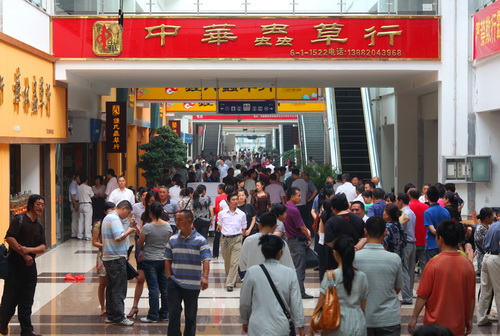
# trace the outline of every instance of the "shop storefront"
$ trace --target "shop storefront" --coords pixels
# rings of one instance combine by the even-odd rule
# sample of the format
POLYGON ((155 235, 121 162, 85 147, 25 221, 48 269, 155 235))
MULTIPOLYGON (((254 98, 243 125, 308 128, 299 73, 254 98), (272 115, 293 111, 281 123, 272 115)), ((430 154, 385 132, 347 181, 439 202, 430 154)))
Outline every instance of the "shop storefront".
POLYGON ((47 246, 57 244, 58 229, 62 211, 59 207, 62 191, 57 186, 56 176, 57 166, 56 162, 57 144, 66 142, 67 137, 66 118, 66 89, 56 85, 54 78, 54 58, 50 55, 14 39, 0 32, 0 113, 2 120, 0 127, 0 236, 3 237, 8 228, 11 216, 25 211, 29 194, 42 194, 46 199, 45 217, 41 219, 46 229, 47 246))

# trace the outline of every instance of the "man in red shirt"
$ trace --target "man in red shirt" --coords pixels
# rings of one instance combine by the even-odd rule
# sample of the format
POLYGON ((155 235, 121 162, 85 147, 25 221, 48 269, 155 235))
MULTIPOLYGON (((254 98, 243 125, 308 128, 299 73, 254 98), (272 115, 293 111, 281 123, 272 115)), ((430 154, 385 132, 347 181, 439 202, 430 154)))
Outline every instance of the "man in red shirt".
POLYGON ((428 205, 419 201, 419 194, 417 188, 411 188, 408 190, 409 200, 410 198, 409 206, 411 210, 415 213, 416 219, 415 229, 416 247, 416 254, 418 261, 418 265, 422 270, 425 266, 426 262, 425 250, 426 238, 426 229, 424 225, 424 212, 428 209, 428 205))
POLYGON ((474 268, 471 262, 457 250, 460 228, 458 223, 452 220, 443 220, 437 228, 436 241, 441 253, 429 260, 424 270, 417 294, 418 295, 411 321, 408 325, 408 331, 412 334, 415 328, 419 314, 425 305, 424 325, 439 324, 446 326, 457 336, 470 334, 472 330, 472 320, 475 303, 475 289, 476 285, 474 268))
POLYGON ((224 192, 224 191, 226 187, 224 184, 219 184, 218 187, 217 191, 219 195, 219 196, 216 197, 215 204, 215 212, 214 210, 215 218, 215 224, 214 231, 215 236, 213 244, 212 252, 213 254, 213 258, 218 258, 219 254, 220 238, 221 234, 217 229, 218 224, 217 223, 218 220, 217 215, 222 209, 221 208, 221 203, 223 200, 226 205, 224 208, 228 208, 226 201, 228 194, 224 192))

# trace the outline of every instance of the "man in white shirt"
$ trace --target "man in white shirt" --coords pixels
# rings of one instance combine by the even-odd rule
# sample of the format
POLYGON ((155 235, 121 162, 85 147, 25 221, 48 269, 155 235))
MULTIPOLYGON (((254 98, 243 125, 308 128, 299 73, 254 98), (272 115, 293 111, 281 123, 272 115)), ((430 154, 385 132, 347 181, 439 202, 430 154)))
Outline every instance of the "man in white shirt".
POLYGON ((343 184, 337 188, 335 194, 339 194, 341 193, 345 194, 348 201, 349 202, 353 202, 357 195, 356 194, 356 188, 352 185, 351 181, 351 177, 349 173, 345 173, 343 174, 342 175, 342 180, 343 184))
POLYGON ((92 198, 94 194, 91 187, 87 185, 88 180, 88 176, 83 174, 80 177, 80 181, 81 183, 78 187, 79 213, 79 217, 77 238, 81 240, 85 238, 85 240, 92 240, 92 216, 93 212, 92 203, 92 198))
POLYGON ((108 198, 114 190, 118 188, 118 186, 117 179, 115 174, 114 169, 108 169, 107 172, 107 181, 105 193, 108 198))
POLYGON ((367 219, 369 218, 365 213, 365 204, 360 201, 354 201, 351 203, 350 210, 351 212, 361 217, 366 224, 367 219))
POLYGON ((125 187, 126 185, 126 180, 124 176, 119 176, 117 179, 118 184, 118 188, 112 191, 111 193, 108 197, 107 201, 113 202, 116 205, 121 202, 121 201, 126 200, 130 202, 130 204, 135 204, 135 197, 133 191, 125 187))
POLYGON ((247 223, 246 216, 244 212, 237 208, 238 198, 237 194, 230 194, 227 198, 229 209, 220 211, 218 214, 218 225, 217 229, 222 235, 221 243, 222 249, 222 254, 224 261, 224 265, 226 276, 226 286, 228 292, 232 292, 236 282, 238 271, 238 267, 243 235, 246 231, 247 223))
POLYGON ((244 185, 244 189, 246 189, 249 194, 248 201, 250 204, 251 200, 251 199, 255 192, 256 186, 255 177, 256 179, 256 171, 253 169, 249 169, 251 170, 246 171, 243 176, 245 182, 244 185))
POLYGON ((70 208, 72 213, 71 230, 71 238, 77 238, 78 232, 79 213, 78 186, 80 183, 80 175, 76 174, 73 179, 69 186, 69 196, 70 208))
POLYGON ((365 204, 364 199, 362 196, 362 194, 365 190, 365 188, 364 184, 359 184, 355 186, 356 196, 353 201, 354 202, 358 201, 363 203, 364 204, 365 204))

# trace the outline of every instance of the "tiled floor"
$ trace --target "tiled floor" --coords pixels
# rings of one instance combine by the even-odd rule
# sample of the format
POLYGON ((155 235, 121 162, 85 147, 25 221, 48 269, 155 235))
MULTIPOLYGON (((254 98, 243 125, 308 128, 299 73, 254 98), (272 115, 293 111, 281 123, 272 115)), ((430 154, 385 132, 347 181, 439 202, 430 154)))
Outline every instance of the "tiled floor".
MULTIPOLYGON (((100 312, 97 296, 97 277, 95 273, 95 251, 90 242, 71 240, 53 249, 37 259, 39 277, 33 309, 33 321, 36 331, 46 335, 83 335, 166 334, 167 322, 155 324, 143 324, 137 318, 134 327, 127 327, 105 324, 99 314, 100 312), (84 282, 66 282, 63 277, 68 273, 87 276, 84 282)), ((199 301, 198 324, 198 335, 243 335, 239 321, 239 284, 231 294, 224 290, 224 275, 222 258, 212 261, 209 289, 201 293, 199 301)), ((317 272, 307 271, 306 290, 317 298, 318 290, 317 272)), ((479 327, 475 324, 472 335, 500 335, 500 328, 498 322, 489 327, 479 327)), ((401 311, 403 334, 407 335, 407 324, 414 306, 403 306, 401 311)), ((127 313, 132 305, 135 282, 130 281, 125 305, 127 313)), ((146 315, 148 307, 147 287, 139 304, 140 312, 139 317, 146 315)), ((313 299, 304 301, 305 313, 309 318, 317 301, 313 299)), ((10 334, 19 334, 20 329, 15 316, 10 325, 10 334)), ((3 282, 0 281, 0 290, 3 290, 3 282)))

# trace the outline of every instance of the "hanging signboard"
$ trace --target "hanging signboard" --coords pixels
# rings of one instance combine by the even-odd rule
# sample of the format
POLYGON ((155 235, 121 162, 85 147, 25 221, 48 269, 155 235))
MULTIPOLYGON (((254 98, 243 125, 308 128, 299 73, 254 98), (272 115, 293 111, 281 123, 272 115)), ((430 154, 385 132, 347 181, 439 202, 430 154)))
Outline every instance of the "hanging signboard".
POLYGON ((127 149, 127 102, 106 102, 106 145, 107 153, 126 153, 127 149))
POLYGON ((368 17, 345 16, 337 17, 230 17, 145 17, 135 16, 125 18, 127 28, 122 33, 116 26, 116 17, 52 17, 53 49, 54 56, 58 58, 167 59, 213 59, 222 60, 261 59, 319 59, 330 60, 334 59, 383 60, 440 60, 440 18, 427 16, 409 17, 374 16, 368 17))

